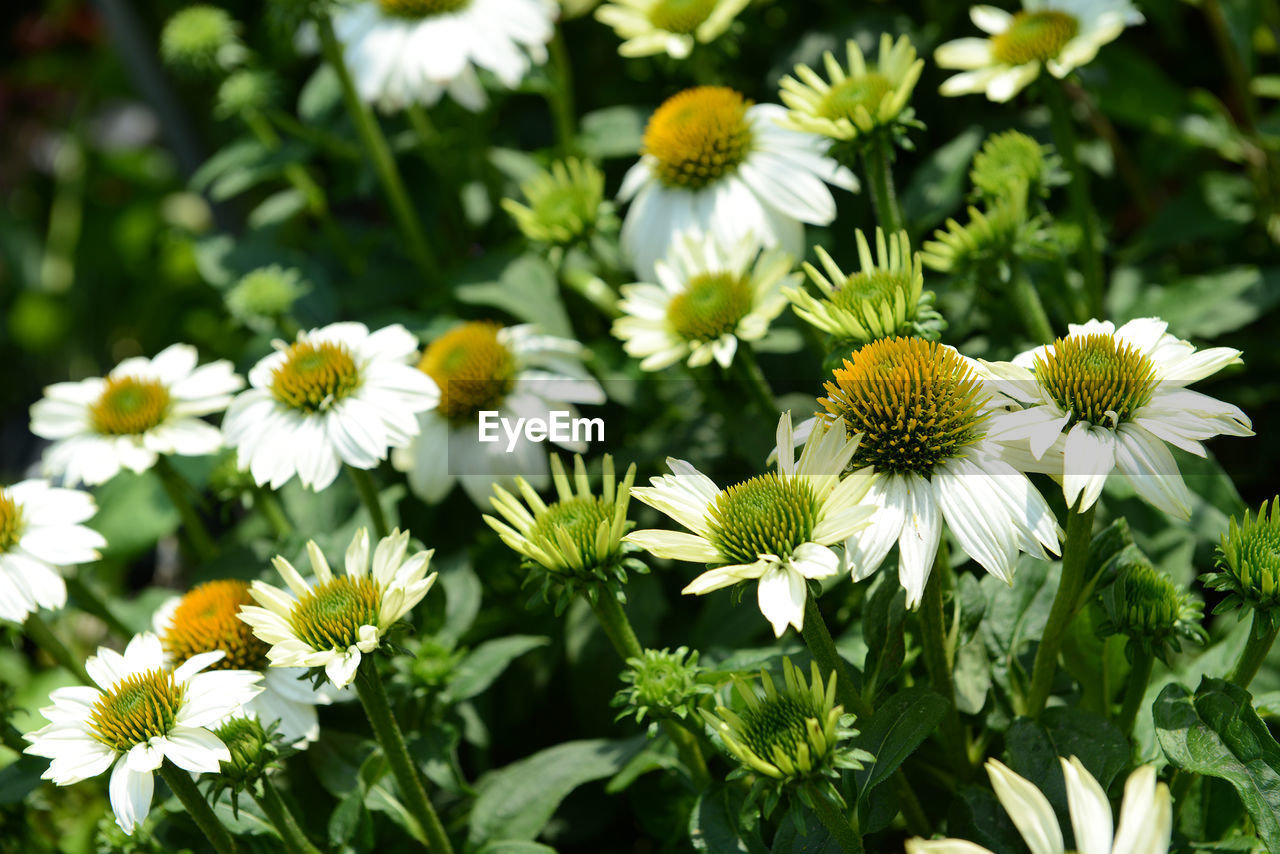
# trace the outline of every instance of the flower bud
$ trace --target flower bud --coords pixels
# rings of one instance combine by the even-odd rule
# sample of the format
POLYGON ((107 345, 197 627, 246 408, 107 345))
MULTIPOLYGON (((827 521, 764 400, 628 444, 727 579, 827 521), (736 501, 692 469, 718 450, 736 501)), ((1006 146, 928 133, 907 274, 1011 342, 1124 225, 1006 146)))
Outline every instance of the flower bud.
POLYGON ((198 4, 182 9, 169 18, 162 31, 160 41, 160 53, 165 61, 179 70, 194 73, 209 73, 221 70, 228 70, 241 62, 247 53, 239 37, 239 25, 225 10, 212 5, 198 4))
POLYGON ((1280 623, 1280 495, 1269 506, 1265 502, 1253 516, 1247 510, 1240 520, 1231 518, 1228 531, 1218 547, 1216 571, 1204 575, 1201 580, 1208 588, 1226 592, 1228 596, 1215 608, 1214 614, 1241 607, 1247 607, 1266 618, 1255 620, 1255 629, 1263 632, 1280 623))
POLYGON ((695 710, 701 697, 713 693, 713 688, 701 679, 706 670, 698 664, 698 653, 682 646, 673 651, 646 649, 641 657, 627 659, 627 669, 620 676, 627 685, 617 693, 611 704, 622 709, 617 719, 634 715, 637 722, 644 722, 646 717, 650 720, 649 733, 655 735, 658 720, 685 719, 695 710))

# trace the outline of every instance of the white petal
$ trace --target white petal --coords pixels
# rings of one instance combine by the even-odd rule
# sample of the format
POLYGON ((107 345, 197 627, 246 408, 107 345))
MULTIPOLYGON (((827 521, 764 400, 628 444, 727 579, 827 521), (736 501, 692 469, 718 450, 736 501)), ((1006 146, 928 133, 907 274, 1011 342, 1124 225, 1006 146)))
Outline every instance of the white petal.
POLYGON ((1070 815, 1078 854, 1111 854, 1113 825, 1110 802, 1101 786, 1074 755, 1070 760, 1060 759, 1065 780, 1070 815))
POLYGON ((788 625, 794 626, 798 631, 802 629, 807 592, 803 577, 785 564, 775 564, 760 578, 757 589, 758 605, 763 615, 769 620, 777 637, 781 637, 788 625))
POLYGON ((154 784, 152 772, 136 772, 129 769, 128 764, 122 759, 117 763, 110 779, 109 789, 110 799, 117 823, 126 834, 131 834, 138 824, 142 822, 148 813, 153 794, 154 784))
POLYGON ((985 764, 995 793, 1026 843, 1032 854, 1064 854, 1064 841, 1052 807, 1047 799, 1035 785, 1013 772, 997 760, 991 759, 985 764))

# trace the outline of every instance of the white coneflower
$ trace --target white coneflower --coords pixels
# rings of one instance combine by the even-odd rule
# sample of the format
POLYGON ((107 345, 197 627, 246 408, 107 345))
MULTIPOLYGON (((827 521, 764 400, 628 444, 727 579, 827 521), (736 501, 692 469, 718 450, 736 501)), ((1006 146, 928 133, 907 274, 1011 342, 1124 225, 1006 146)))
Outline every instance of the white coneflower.
POLYGON ((596 19, 612 28, 623 41, 618 52, 624 57, 639 57, 665 53, 675 59, 687 58, 697 43, 707 44, 720 37, 729 27, 740 12, 749 4, 750 0, 614 0, 599 7, 595 14, 596 19))
POLYGON ((681 592, 701 595, 745 581, 756 580, 758 607, 780 637, 789 625, 802 629, 807 591, 806 580, 829 577, 840 573, 840 557, 829 547, 846 539, 865 524, 871 509, 859 503, 872 482, 864 471, 840 478, 859 445, 857 439, 847 439, 842 429, 815 425, 797 462, 795 458, 790 412, 781 416, 777 431, 779 454, 776 471, 721 489, 686 461, 667 459, 672 474, 651 479, 651 488, 633 488, 632 495, 673 518, 692 533, 649 529, 630 533, 626 538, 658 557, 713 565, 681 592))
POLYGON ((199 456, 212 453, 222 447, 222 434, 201 417, 224 410, 244 382, 234 373, 230 361, 222 360, 197 367, 198 355, 195 347, 175 343, 150 359, 139 357, 125 359, 105 377, 53 384, 45 389, 43 398, 31 407, 31 431, 38 436, 54 441, 41 460, 44 473, 62 478, 66 486, 103 484, 124 468, 138 473, 150 469, 161 455, 199 456))
POLYGON ((293 344, 275 341, 276 352, 260 360, 249 372, 251 388, 234 399, 222 424, 228 445, 237 449, 240 468, 249 471, 257 483, 279 488, 296 474, 304 485, 320 491, 334 481, 343 463, 358 469, 370 469, 386 458, 390 448, 405 447, 418 432, 417 414, 433 406, 440 396, 432 380, 411 366, 418 347, 415 337, 398 324, 372 332, 362 323, 337 323, 299 334, 293 344))
POLYGON ((791 273, 794 258, 779 250, 760 251, 753 238, 747 237, 731 248, 723 248, 713 236, 693 231, 677 238, 666 257, 655 264, 656 283, 638 283, 622 287, 619 308, 623 315, 613 323, 613 334, 624 342, 626 353, 641 360, 641 370, 658 371, 684 359, 690 367, 700 367, 714 361, 728 369, 741 342, 763 339, 773 321, 788 303, 782 289, 800 284, 801 275, 791 273))
POLYGON ((1002 416, 993 424, 992 434, 1005 441, 1026 440, 1034 457, 1044 460, 1048 471, 1061 477, 1066 503, 1083 511, 1094 505, 1109 475, 1119 470, 1141 497, 1162 511, 1183 518, 1190 517, 1190 495, 1166 443, 1204 457, 1203 441, 1216 435, 1253 436, 1250 420, 1239 408, 1184 387, 1241 360, 1239 350, 1222 347, 1200 350, 1167 332, 1167 323, 1156 318, 1139 318, 1116 328, 1111 322, 1094 320, 1082 325, 1070 325, 1067 337, 1018 355, 1012 363, 984 363, 1005 394, 1024 403, 1027 409, 1002 416))
POLYGON ((804 252, 803 223, 826 225, 835 218, 836 204, 827 183, 851 190, 858 188, 854 175, 824 155, 829 142, 819 136, 781 127, 787 111, 775 104, 752 104, 734 89, 718 86, 702 86, 680 92, 663 103, 651 117, 645 130, 643 156, 625 177, 618 198, 632 201, 620 237, 638 278, 652 281, 655 265, 682 231, 694 229, 713 234, 723 246, 732 246, 751 234, 765 247, 779 246, 797 258, 804 252))

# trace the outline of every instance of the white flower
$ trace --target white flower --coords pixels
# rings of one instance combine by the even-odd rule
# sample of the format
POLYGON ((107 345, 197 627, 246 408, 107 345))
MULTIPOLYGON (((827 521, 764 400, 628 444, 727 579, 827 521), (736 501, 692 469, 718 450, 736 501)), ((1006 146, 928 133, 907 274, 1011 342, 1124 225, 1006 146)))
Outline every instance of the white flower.
POLYGON ((670 516, 693 533, 658 530, 636 531, 624 537, 658 557, 714 565, 685 588, 682 593, 701 595, 748 580, 757 580, 757 604, 779 638, 789 625, 802 630, 807 593, 806 580, 830 577, 840 572, 840 557, 829 547, 846 539, 865 524, 871 509, 858 504, 872 481, 865 471, 840 478, 858 448, 858 439, 845 439, 844 430, 815 426, 796 462, 790 412, 782 414, 777 431, 779 454, 777 470, 722 490, 686 461, 667 459, 672 474, 651 479, 652 487, 631 489, 636 498, 670 516))
POLYGON ((766 247, 779 246, 797 258, 804 253, 803 223, 826 225, 834 219, 837 205, 825 182, 850 190, 858 188, 853 174, 824 155, 829 141, 819 136, 780 127, 787 110, 775 104, 751 104, 739 93, 726 87, 704 86, 683 91, 665 101, 653 114, 645 131, 643 156, 626 174, 618 198, 632 201, 620 237, 639 279, 652 281, 655 263, 665 255, 678 234, 691 229, 712 233, 723 246, 733 246, 750 234, 766 247))
POLYGON ((220 432, 200 418, 224 409, 244 383, 225 359, 197 367, 198 355, 195 347, 175 343, 150 359, 139 357, 123 360, 106 377, 59 383, 46 387, 43 399, 31 406, 31 432, 55 442, 45 453, 42 463, 44 474, 61 477, 67 486, 103 484, 124 468, 140 473, 153 467, 159 455, 199 456, 213 453, 223 445, 220 432))
POLYGON ((278 489, 296 474, 303 484, 319 492, 333 482, 343 463, 358 469, 372 469, 387 457, 388 449, 405 447, 418 432, 417 414, 435 405, 440 396, 433 382, 410 364, 417 351, 416 338, 398 323, 371 333, 363 323, 343 322, 298 334, 295 343, 273 342, 277 351, 259 361, 249 372, 250 389, 234 398, 222 423, 228 445, 237 448, 240 468, 250 471, 255 481, 278 489))
POLYGON ((944 519, 962 549, 989 572, 1010 584, 1019 551, 1046 560, 1045 549, 1057 554, 1059 528, 1049 507, 1024 474, 1029 459, 1016 459, 1014 451, 990 440, 987 429, 993 414, 1009 404, 974 369, 975 365, 949 346, 910 337, 877 340, 856 350, 825 386, 829 396, 821 399, 829 419, 842 421, 849 434, 863 434, 852 464, 872 467, 878 474, 865 500, 877 508, 868 525, 848 538, 845 552, 855 581, 866 578, 877 569, 896 541, 899 548, 899 577, 911 609, 919 605, 940 543, 944 519))
POLYGON ((378 648, 385 633, 427 594, 438 574, 427 574, 432 550, 418 552, 406 559, 409 533, 397 530, 379 541, 370 563, 368 531, 359 529, 345 553, 345 575, 334 575, 315 542, 309 541, 306 548, 316 578, 309 584, 285 558, 278 556, 272 562, 293 594, 256 580, 249 591, 259 606, 243 606, 239 614, 258 638, 270 645, 267 655, 272 667, 322 667, 335 688, 344 688, 353 681, 363 656, 378 648))
POLYGON ((763 339, 771 323, 788 303, 781 289, 798 285, 803 277, 792 273, 793 258, 780 250, 761 251, 750 235, 729 249, 722 248, 713 236, 694 231, 679 236, 666 257, 655 264, 656 283, 638 283, 622 287, 619 308, 624 314, 613 324, 613 334, 623 341, 627 354, 641 359, 641 369, 655 372, 686 358, 689 367, 700 367, 714 360, 728 369, 741 342, 763 339))
POLYGON ((597 8, 595 16, 599 21, 612 27, 623 42, 619 47, 619 54, 624 57, 639 57, 665 53, 675 59, 685 59, 697 43, 709 44, 725 32, 739 13, 749 4, 750 0, 614 0, 597 8))
POLYGON ((557 6, 549 0, 370 0, 336 9, 333 18, 335 34, 344 47, 345 59, 361 97, 387 111, 402 109, 411 104, 435 105, 446 91, 453 100, 475 113, 483 109, 488 101, 477 70, 490 71, 507 89, 517 88, 533 63, 543 64, 547 58, 546 45, 553 36, 557 6))
POLYGON ((230 670, 201 672, 223 657, 221 651, 196 655, 172 671, 165 667, 162 645, 154 634, 146 633, 131 639, 123 654, 102 647, 84 666, 97 686, 59 687, 49 696, 53 704, 40 712, 51 723, 25 736, 30 743, 25 752, 53 760, 43 776, 61 787, 97 776, 115 764, 109 787, 110 800, 118 825, 128 834, 147 816, 153 793, 153 773, 165 760, 191 773, 217 773, 220 761, 230 761, 230 752, 211 730, 236 713, 260 691, 261 674, 230 670))
POLYGON ((267 644, 255 636, 250 626, 238 617, 240 608, 253 603, 248 582, 236 579, 219 579, 198 585, 180 597, 174 597, 163 604, 153 616, 153 626, 162 643, 168 666, 179 666, 199 654, 221 650, 226 656, 212 665, 213 669, 244 670, 263 674, 262 692, 244 705, 244 715, 255 718, 265 727, 278 722, 278 733, 291 747, 302 748, 320 736, 316 705, 328 705, 334 699, 331 692, 313 689, 303 668, 270 668, 267 644))
MULTIPOLYGON (((1111 806, 1103 788, 1076 757, 1061 760, 1076 851, 1080 854, 1165 854, 1169 851, 1172 829, 1172 805, 1168 786, 1157 782, 1154 768, 1148 765, 1137 768, 1126 781, 1118 830, 1113 823, 1111 806)), ((1062 830, 1050 802, 1036 786, 993 758, 985 764, 996 795, 1033 854, 1066 854, 1062 830)), ((954 839, 923 840, 917 838, 906 842, 906 854, 992 854, 986 848, 964 840, 954 839)))
MULTIPOLYGON (((518 475, 536 489, 546 488, 549 478, 547 444, 530 440, 522 428, 513 439, 500 424, 502 418, 513 431, 521 419, 539 419, 549 423, 553 413, 566 413, 563 418, 577 419, 576 403, 601 404, 606 400, 602 389, 581 364, 583 349, 577 341, 540 334, 530 324, 505 327, 489 322, 466 322, 450 330, 426 347, 418 368, 440 388, 439 404, 417 416, 421 434, 406 447, 392 454, 392 465, 407 474, 410 487, 424 502, 437 503, 445 498, 458 480, 476 506, 487 509, 493 485, 514 489, 518 475), (486 412, 494 441, 480 442, 480 414, 486 412)), ((553 443, 577 452, 586 451, 585 436, 553 443)))
POLYGON ((100 556, 97 550, 106 546, 106 539, 96 531, 83 525, 97 510, 93 496, 78 490, 52 487, 44 480, 26 480, 0 490, 0 618, 22 624, 28 615, 41 609, 57 610, 66 603, 66 586, 56 567, 95 561, 100 556))
POLYGON ((950 96, 984 92, 990 100, 1000 102, 1009 100, 1038 77, 1042 66, 1057 78, 1064 78, 1073 70, 1091 61, 1101 47, 1117 38, 1126 27, 1143 23, 1145 19, 1129 0, 1024 0, 1024 10, 1012 14, 991 6, 981 5, 970 8, 970 18, 978 28, 989 34, 989 38, 967 37, 941 44, 935 52, 935 62, 942 68, 964 70, 943 83, 939 92, 950 96))
POLYGON ((1162 511, 1183 519, 1190 517, 1190 495, 1165 442, 1202 457, 1206 454, 1201 442, 1216 435, 1253 436, 1250 420, 1239 408, 1184 387, 1241 360, 1238 350, 1222 347, 1200 350, 1166 332, 1167 324, 1156 318, 1139 318, 1116 329, 1112 322, 1092 320, 1082 325, 1070 324, 1068 337, 1018 355, 1012 363, 983 363, 1005 394, 1026 404, 1028 408, 995 419, 991 433, 1003 441, 1027 440, 1031 454, 1062 482, 1066 502, 1082 511, 1094 505, 1109 475, 1118 470, 1144 499, 1162 511))

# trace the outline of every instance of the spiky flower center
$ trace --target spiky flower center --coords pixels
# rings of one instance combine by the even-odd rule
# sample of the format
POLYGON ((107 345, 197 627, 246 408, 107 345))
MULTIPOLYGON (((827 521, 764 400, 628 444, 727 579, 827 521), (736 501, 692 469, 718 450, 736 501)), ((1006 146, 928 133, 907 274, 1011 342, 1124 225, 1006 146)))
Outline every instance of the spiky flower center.
POLYGON ((700 669, 697 664, 698 655, 695 651, 686 662, 687 648, 681 647, 675 651, 646 649, 642 658, 629 660, 630 669, 622 675, 622 679, 633 684, 633 703, 657 711, 671 711, 695 698, 699 692, 697 678, 700 669))
POLYGON ((692 34, 710 17, 717 4, 717 0, 660 0, 649 10, 649 21, 655 28, 678 34, 692 34))
POLYGON ((715 272, 696 275, 688 283, 685 291, 675 296, 667 306, 667 320, 678 335, 689 341, 701 341, 714 340, 726 334, 732 334, 751 309, 752 295, 749 281, 731 272, 715 272))
POLYGON ((886 302, 892 305, 899 294, 907 295, 911 288, 911 280, 908 274, 902 271, 872 270, 853 274, 832 295, 829 300, 838 308, 853 311, 860 311, 869 306, 874 306, 886 302))
POLYGON ((169 410, 171 399, 168 389, 158 381, 125 376, 107 379, 106 386, 96 402, 90 405, 89 410, 91 424, 96 432, 109 435, 139 435, 158 426, 163 421, 169 410))
POLYGON ((129 676, 119 682, 96 702, 90 714, 89 721, 98 740, 118 751, 124 752, 155 737, 167 734, 174 725, 184 696, 183 688, 174 681, 172 673, 166 670, 151 670, 129 676))
POLYGON ((285 405, 309 414, 326 410, 352 393, 359 387, 361 380, 360 371, 350 351, 344 344, 325 341, 298 341, 288 348, 285 359, 272 373, 271 392, 278 401, 285 405))
MULTIPOLYGON (((811 753, 812 747, 809 737, 808 720, 815 720, 821 723, 822 714, 805 694, 782 693, 769 697, 763 698, 755 708, 747 710, 741 717, 743 725, 740 737, 744 745, 760 758, 772 763, 776 751, 799 764, 808 764, 797 762, 802 751, 811 753)), ((810 762, 820 757, 810 756, 810 762)))
POLYGON ((384 14, 395 17, 414 19, 421 19, 451 12, 459 11, 468 5, 472 0, 378 0, 379 5, 384 14))
POLYGON ((800 478, 783 478, 775 473, 768 473, 720 491, 710 510, 710 539, 724 557, 726 564, 747 564, 756 562, 762 555, 772 555, 786 559, 798 546, 810 541, 818 520, 820 503, 807 480, 800 478))
POLYGON ((980 411, 987 398, 981 393, 981 384, 960 355, 939 343, 911 338, 894 338, 875 341, 852 353, 824 386, 829 396, 818 399, 830 415, 842 419, 849 432, 863 435, 853 462, 855 468, 870 465, 883 472, 928 474, 939 464, 962 455, 965 448, 980 438, 985 415, 980 411))
POLYGON ((1273 501, 1269 508, 1265 503, 1254 516, 1246 512, 1239 524, 1233 519, 1227 536, 1223 538, 1220 548, 1219 567, 1233 578, 1235 587, 1250 601, 1268 608, 1280 607, 1280 504, 1273 501))
POLYGON ((819 104, 817 111, 819 116, 833 120, 853 118, 857 113, 858 108, 863 107, 874 119, 885 95, 893 90, 893 86, 884 75, 872 71, 863 75, 850 77, 832 87, 819 104))
POLYGON ((1118 615, 1121 631, 1128 634, 1150 637, 1159 637, 1175 631, 1182 609, 1182 597, 1177 587, 1169 577, 1145 563, 1135 563, 1123 569, 1116 582, 1119 586, 1119 598, 1123 605, 1123 613, 1118 615))
POLYGON ((295 605, 291 617, 291 625, 296 636, 316 650, 345 650, 359 642, 359 629, 366 625, 378 626, 382 590, 372 578, 355 578, 345 575, 336 577, 312 590, 295 605))
POLYGON ((574 546, 587 564, 593 564, 602 556, 597 554, 597 536, 600 524, 612 524, 615 508, 614 502, 607 502, 598 496, 582 495, 554 503, 538 514, 529 533, 529 540, 553 552, 562 550, 562 539, 574 546))
POLYGON ((1135 411, 1149 402, 1156 383, 1154 362, 1131 345, 1103 332, 1057 340, 1044 355, 1036 357, 1035 374, 1037 381, 1057 404, 1072 415, 1071 423, 1082 421, 1095 425, 1114 427, 1130 419, 1135 411))
POLYGON ((241 606, 254 604, 249 592, 250 584, 233 578, 207 582, 194 588, 182 597, 161 640, 166 651, 176 667, 196 654, 219 650, 226 652, 225 658, 211 665, 209 669, 266 670, 268 645, 254 635, 251 626, 238 617, 241 606))
POLYGON ((1072 15, 1056 10, 1015 13, 1008 29, 992 38, 993 55, 1000 63, 1015 66, 1037 61, 1042 62, 1055 58, 1062 50, 1079 32, 1079 21, 1072 15))
POLYGON ((473 418, 480 410, 496 410, 514 385, 517 369, 515 357, 498 336, 502 326, 489 322, 469 322, 452 329, 431 343, 423 354, 418 367, 433 379, 440 391, 439 412, 452 421, 464 421, 473 418))
POLYGON ((750 152, 753 137, 747 117, 749 102, 736 90, 718 86, 702 86, 680 92, 663 103, 650 118, 644 137, 644 151, 656 159, 656 173, 664 185, 694 190, 704 188, 737 169, 750 152))
POLYGON ((7 552, 17 545, 21 538, 23 527, 23 515, 22 506, 15 501, 6 490, 0 488, 0 554, 7 552))

